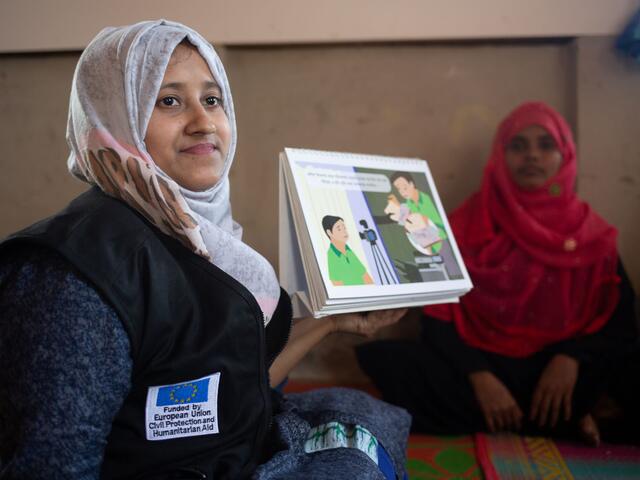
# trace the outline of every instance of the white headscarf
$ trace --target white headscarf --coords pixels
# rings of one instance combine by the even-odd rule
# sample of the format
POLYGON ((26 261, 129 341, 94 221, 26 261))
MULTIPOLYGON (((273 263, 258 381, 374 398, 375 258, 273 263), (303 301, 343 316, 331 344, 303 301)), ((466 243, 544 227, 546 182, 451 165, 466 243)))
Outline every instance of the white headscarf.
POLYGON ((73 78, 67 132, 67 140, 71 149, 68 164, 69 171, 79 179, 98 186, 105 192, 128 203, 164 233, 176 238, 195 253, 207 259, 240 282, 254 295, 262 310, 267 324, 276 307, 280 292, 275 272, 267 260, 241 241, 242 228, 231 217, 228 173, 234 156, 237 139, 235 116, 231 94, 224 68, 213 47, 195 31, 181 24, 164 20, 142 22, 129 26, 105 29, 96 36, 81 55, 73 78), (176 46, 185 39, 195 46, 207 64, 222 93, 222 103, 231 128, 231 139, 220 180, 208 190, 196 192, 181 187, 155 164, 144 143, 146 131, 169 60, 176 46))

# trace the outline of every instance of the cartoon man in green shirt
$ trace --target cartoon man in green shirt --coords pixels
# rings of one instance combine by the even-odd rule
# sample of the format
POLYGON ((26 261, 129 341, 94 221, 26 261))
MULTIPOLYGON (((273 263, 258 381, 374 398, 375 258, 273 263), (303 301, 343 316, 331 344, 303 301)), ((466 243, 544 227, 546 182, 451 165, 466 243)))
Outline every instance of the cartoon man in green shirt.
POLYGON ((344 220, 340 217, 328 215, 322 218, 322 225, 324 230, 331 242, 327 254, 329 277, 332 283, 337 286, 348 285, 352 285, 373 284, 374 282, 364 266, 347 244, 349 237, 344 220))
MULTIPOLYGON (((412 213, 417 213, 432 221, 438 229, 439 237, 444 241, 447 237, 442 219, 429 195, 417 189, 414 181, 410 174, 405 172, 396 172, 390 177, 391 182, 400 194, 406 201, 406 205, 412 213)), ((433 253, 437 253, 442 247, 442 241, 430 247, 433 253)))

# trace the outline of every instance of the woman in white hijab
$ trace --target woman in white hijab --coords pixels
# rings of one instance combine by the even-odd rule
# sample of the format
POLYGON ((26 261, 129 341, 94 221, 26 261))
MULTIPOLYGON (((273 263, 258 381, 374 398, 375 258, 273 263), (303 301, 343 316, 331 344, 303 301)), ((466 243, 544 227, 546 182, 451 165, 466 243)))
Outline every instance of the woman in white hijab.
POLYGON ((409 419, 405 412, 353 391, 335 390, 283 399, 268 391, 320 340, 335 330, 366 335, 398 320, 403 310, 302 320, 291 329, 291 306, 267 260, 241 241, 241 228, 231 217, 228 174, 236 146, 235 113, 225 70, 212 47, 198 33, 180 24, 162 20, 102 30, 82 54, 73 79, 67 136, 71 151, 68 163, 70 172, 93 187, 58 214, 13 235, 0 244, 0 414, 0 470, 2 478, 286 478, 335 478, 370 471, 373 479, 401 476, 409 419))

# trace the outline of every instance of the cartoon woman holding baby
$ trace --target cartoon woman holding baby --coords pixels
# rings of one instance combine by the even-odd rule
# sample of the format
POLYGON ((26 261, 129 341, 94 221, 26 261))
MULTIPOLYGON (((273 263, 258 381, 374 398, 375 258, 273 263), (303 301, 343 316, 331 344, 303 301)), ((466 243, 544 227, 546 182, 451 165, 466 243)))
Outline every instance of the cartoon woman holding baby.
POLYGON ((411 242, 415 246, 422 252, 432 255, 438 253, 442 247, 444 241, 447 237, 442 220, 430 196, 417 188, 411 174, 404 172, 395 172, 390 179, 396 190, 406 200, 402 205, 394 194, 388 195, 388 203, 384 211, 393 220, 404 227, 411 242))

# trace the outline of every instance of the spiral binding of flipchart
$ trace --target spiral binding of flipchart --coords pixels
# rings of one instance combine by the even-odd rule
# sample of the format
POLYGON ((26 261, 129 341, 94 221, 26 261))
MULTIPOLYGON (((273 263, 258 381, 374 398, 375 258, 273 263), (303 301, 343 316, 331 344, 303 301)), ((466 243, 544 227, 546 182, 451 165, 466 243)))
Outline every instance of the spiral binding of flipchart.
POLYGON ((290 148, 293 150, 302 153, 333 160, 341 159, 345 159, 348 165, 348 160, 353 159, 362 161, 367 160, 378 159, 383 161, 388 164, 394 164, 405 166, 412 166, 424 168, 426 161, 418 158, 400 157, 396 157, 372 154, 366 154, 346 152, 324 151, 308 149, 290 148))

